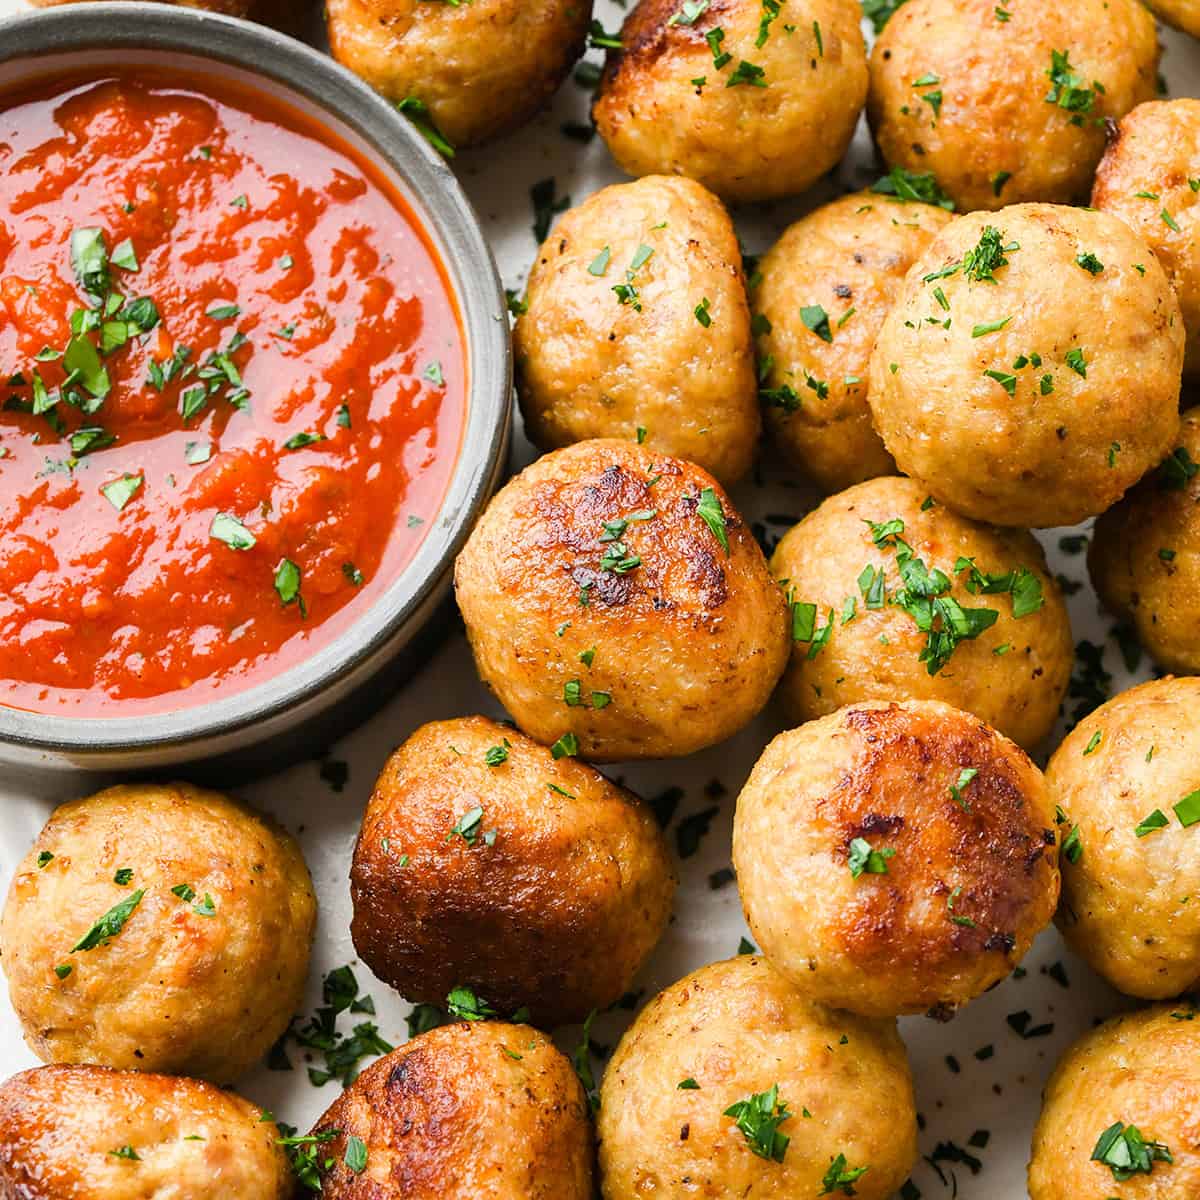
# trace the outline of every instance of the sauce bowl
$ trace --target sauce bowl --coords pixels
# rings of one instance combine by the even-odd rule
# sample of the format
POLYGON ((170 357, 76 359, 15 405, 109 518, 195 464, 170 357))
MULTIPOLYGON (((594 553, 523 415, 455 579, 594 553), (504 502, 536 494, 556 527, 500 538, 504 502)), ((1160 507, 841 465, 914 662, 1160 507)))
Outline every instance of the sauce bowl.
POLYGON ((443 264, 458 311, 466 348, 468 385, 462 436, 446 495, 415 554, 386 590, 333 639, 304 660, 257 685, 204 703, 137 716, 114 716, 63 717, 0 705, 0 765, 22 773, 101 772, 166 772, 200 777, 232 766, 247 773, 274 770, 299 757, 311 757, 389 697, 431 642, 449 585, 454 558, 506 467, 511 405, 511 356, 503 287, 474 213, 449 168, 406 118, 333 60, 272 29, 190 8, 122 0, 52 8, 0 22, 0 96, 63 73, 134 65, 185 70, 191 77, 230 81, 257 90, 313 118, 327 131, 373 162, 407 203, 443 264))

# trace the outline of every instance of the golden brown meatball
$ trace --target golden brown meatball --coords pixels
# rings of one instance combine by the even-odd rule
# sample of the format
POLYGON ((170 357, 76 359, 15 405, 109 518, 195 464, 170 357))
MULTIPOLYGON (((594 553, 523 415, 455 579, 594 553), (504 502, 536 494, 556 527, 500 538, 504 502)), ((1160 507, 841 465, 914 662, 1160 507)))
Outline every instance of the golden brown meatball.
POLYGON ((293 1195, 294 1182, 274 1123, 255 1106, 237 1096, 197 1080, 91 1066, 53 1065, 22 1072, 0 1086, 0 1197, 10 1200, 160 1200, 171 1196, 195 1200, 285 1200, 293 1195))
POLYGON ((1124 223, 1107 214, 1048 205, 1018 205, 995 214, 975 213, 951 221, 911 269, 898 303, 885 320, 871 360, 869 399, 876 426, 902 472, 920 480, 935 497, 977 520, 1003 525, 1044 526, 1072 524, 1109 507, 1173 446, 1178 427, 1178 398, 1185 335, 1178 302, 1151 250, 1124 223))
POLYGON ((1196 0, 1147 0, 1147 5, 1159 18, 1178 29, 1200 38, 1200 2, 1196 0))
POLYGON ((861 191, 832 202, 790 226, 759 264, 761 280, 751 294, 764 373, 762 393, 769 431, 788 460, 828 493, 894 470, 894 464, 872 424, 866 395, 870 354, 883 319, 895 301, 908 269, 950 217, 944 209, 920 203, 902 203, 875 193, 861 191))
POLYGON ((738 799, 733 838, 733 859, 745 914, 760 947, 778 969, 815 1000, 874 1017, 922 1012, 945 1017, 1007 975, 1054 913, 1059 887, 1053 811, 1041 773, 1017 746, 974 717, 937 701, 856 704, 776 737, 760 757, 738 799))
POLYGON ((1104 148, 1104 119, 1120 118, 1137 104, 1155 97, 1159 51, 1153 19, 1137 0, 1074 0, 1066 4, 996 4, 994 0, 909 0, 894 14, 875 44, 870 63, 869 120, 886 161, 917 172, 932 172, 962 212, 1030 201, 1069 203, 1085 198, 1104 148))
POLYGON ((524 731, 546 745, 572 733, 583 756, 601 761, 685 755, 734 734, 764 706, 787 661, 789 649, 786 604, 750 531, 716 481, 699 467, 628 442, 594 439, 546 455, 513 479, 491 502, 457 561, 455 587, 479 673, 524 731))
POLYGON ((1063 895, 1057 922, 1068 942, 1096 971, 1122 992, 1147 999, 1171 998, 1200 984, 1200 914, 1194 901, 1200 893, 1200 861, 1194 852, 1195 832, 1187 827, 1200 817, 1200 678, 1166 678, 1127 690, 1086 717, 1063 742, 1046 767, 1047 787, 1063 818, 1063 895))
POLYGON ((641 0, 623 22, 621 51, 611 51, 592 112, 597 128, 620 167, 632 175, 681 174, 698 180, 726 199, 743 203, 803 192, 834 166, 846 151, 866 95, 868 73, 857 0, 788 0, 787 5, 763 4, 758 0, 721 0, 681 8, 680 0, 641 0))
POLYGON ((518 318, 513 332, 518 390, 528 435, 544 450, 595 437, 623 437, 700 464, 729 486, 750 467, 760 429, 750 322, 736 232, 720 201, 693 180, 655 176, 603 189, 564 216, 542 246, 530 276, 526 312, 518 318))
POLYGON ((334 57, 394 103, 413 98, 424 104, 435 127, 454 147, 476 143, 521 126, 546 104, 582 52, 592 12, 591 0, 472 0, 468 3, 432 3, 427 0, 329 0, 326 6, 329 44, 334 57))
MULTIPOLYGON (((1096 177, 1091 204, 1120 218, 1150 245, 1164 268, 1179 300, 1188 337, 1184 370, 1193 375, 1200 371, 1200 250, 1196 249, 1200 226, 1200 196, 1193 185, 1200 181, 1200 99, 1179 99, 1141 104, 1123 119, 1114 132, 1096 177)), ((1200 4, 1196 17, 1200 26, 1200 4)))
POLYGON ((1200 461, 1200 408, 1192 408, 1183 415, 1178 443, 1164 464, 1096 522, 1088 562, 1093 585, 1108 608, 1134 626, 1141 642, 1164 669, 1184 673, 1200 673, 1200 480, 1195 467, 1200 461))
POLYGON ((491 1023, 461 1023, 426 1032, 370 1066, 328 1109, 312 1130, 316 1136, 334 1135, 326 1144, 321 1195, 327 1200, 378 1200, 382 1197, 401 1197, 405 1200, 591 1200, 593 1151, 586 1099, 569 1062, 543 1034, 527 1026, 491 1023), (351 1137, 363 1143, 365 1163, 359 1171, 345 1161, 351 1137))
POLYGON ((1160 1006, 1114 1018, 1081 1037, 1062 1057, 1044 1091, 1042 1111, 1034 1133, 1028 1180, 1030 1200, 1108 1200, 1117 1195, 1133 1200, 1188 1200, 1200 1193, 1200 1025, 1189 1006, 1160 1006))
POLYGON ((118 786, 58 807, 16 871, 0 921, 0 957, 28 1045, 43 1060, 192 1074, 220 1082, 231 1081, 257 1061, 280 1036, 301 1002, 317 908, 307 869, 295 840, 271 821, 223 795, 184 784, 118 786))
POLYGON ((1027 748, 1035 747, 1051 732, 1070 679, 1075 651, 1066 607, 1039 545, 1026 531, 1004 530, 974 522, 931 500, 920 484, 908 479, 883 476, 831 497, 787 533, 771 558, 772 571, 803 611, 796 614, 806 640, 795 642, 781 689, 791 717, 797 724, 864 700, 936 699, 971 712, 1027 748), (913 582, 924 568, 933 576, 941 607, 926 631, 929 597, 913 592, 913 582), (954 636, 959 617, 980 627, 954 636))
POLYGON ((703 967, 651 1000, 621 1041, 605 1073, 598 1122, 604 1200, 640 1200, 644 1197, 812 1197, 829 1193, 856 1195, 861 1200, 885 1200, 904 1182, 916 1157, 916 1119, 909 1063, 894 1023, 826 1009, 797 992, 763 957, 745 956, 703 967), (755 1100, 774 1117, 756 1138, 742 1130, 736 1106, 755 1100))
MULTIPOLYGON (((190 7, 236 17, 245 17, 259 6, 254 0, 165 0, 185 7, 190 7)), ((28 0, 35 8, 56 7, 76 0, 28 0)))
POLYGON ((410 1000, 438 1003, 459 983, 476 987, 498 1012, 528 1009, 539 1026, 581 1021, 593 1009, 606 1009, 628 990, 634 975, 657 942, 670 915, 674 884, 668 851, 652 814, 636 797, 569 756, 559 757, 515 730, 480 716, 423 725, 395 752, 378 778, 357 843, 351 873, 354 943, 360 957, 380 977, 410 1000))

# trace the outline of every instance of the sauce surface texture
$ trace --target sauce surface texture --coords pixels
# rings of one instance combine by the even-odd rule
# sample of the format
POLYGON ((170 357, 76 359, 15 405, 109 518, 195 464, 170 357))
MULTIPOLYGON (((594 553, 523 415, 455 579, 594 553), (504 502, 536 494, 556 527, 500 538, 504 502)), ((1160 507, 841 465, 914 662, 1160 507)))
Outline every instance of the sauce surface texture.
POLYGON ((403 570, 440 505, 457 457, 465 414, 466 356, 450 284, 415 218, 384 177, 329 131, 272 99, 207 79, 139 71, 68 78, 0 101, 0 660, 0 704, 69 716, 131 715, 181 708, 256 684, 305 659, 351 624, 403 570))

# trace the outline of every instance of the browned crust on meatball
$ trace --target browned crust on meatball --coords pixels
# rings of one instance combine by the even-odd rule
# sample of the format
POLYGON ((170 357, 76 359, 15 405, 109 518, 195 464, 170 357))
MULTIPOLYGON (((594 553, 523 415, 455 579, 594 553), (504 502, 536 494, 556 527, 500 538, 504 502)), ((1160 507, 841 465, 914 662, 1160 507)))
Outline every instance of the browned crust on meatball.
POLYGON ((540 1033, 528 1027, 488 1023, 461 1023, 425 1033, 368 1067, 316 1123, 313 1133, 336 1133, 322 1148, 333 1166, 323 1177, 322 1195, 328 1200, 376 1200, 396 1196, 409 1200, 590 1200, 593 1151, 585 1095, 567 1059, 540 1033), (367 1169, 357 1174, 343 1162, 348 1136, 361 1138, 367 1149, 367 1169))
POLYGON ((292 1196, 294 1181, 274 1124, 252 1103, 203 1081, 102 1067, 56 1064, 22 1072, 0 1086, 0 1196, 8 1200, 79 1200, 84 1197, 126 1200, 175 1195, 201 1200, 280 1200, 292 1196), (128 1145, 139 1158, 121 1158, 111 1151, 128 1145))
POLYGON ((719 484, 699 467, 627 442, 597 438, 546 455, 510 482, 493 500, 456 563, 455 589, 480 674, 525 732, 548 745, 569 731, 578 735, 582 755, 599 761, 690 753, 734 733, 762 708, 787 661, 787 607, 752 534, 719 484), (626 572, 601 569, 601 561, 614 542, 602 540, 606 522, 629 520, 621 541, 641 563, 626 572), (721 505, 728 554, 698 510, 708 488, 721 505), (564 687, 576 679, 583 702, 564 703, 564 687), (596 652, 589 666, 579 655, 592 647, 596 652), (654 518, 629 519, 651 511, 654 518))
POLYGON ((351 867, 352 934, 359 956, 379 976, 411 1000, 438 1003, 459 983, 475 987, 498 1012, 528 1008, 537 1024, 550 1026, 582 1019, 592 1010, 607 1008, 622 995, 659 938, 669 916, 675 887, 668 849, 650 811, 638 798, 574 758, 559 758, 514 729, 479 716, 425 725, 394 753, 380 775, 366 813, 351 867), (459 817, 479 806, 484 812, 474 846, 450 833, 459 817), (507 760, 489 767, 484 757, 491 746, 507 748, 507 760))
POLYGON ((1029 803, 1031 760, 982 721, 939 722, 897 704, 881 708, 859 707, 845 712, 845 726, 858 734, 861 748, 834 790, 820 803, 820 818, 830 826, 841 855, 848 859, 851 840, 881 833, 897 855, 846 912, 839 933, 843 946, 865 970, 908 969, 914 961, 942 966, 968 956, 997 955, 999 968, 1006 969, 1033 893, 1056 865, 1055 835, 1029 803), (920 913, 930 897, 948 902, 953 891, 943 868, 954 863, 957 876, 971 879, 953 900, 953 914, 972 924, 950 921, 931 926, 920 913), (979 771, 968 787, 970 812, 955 801, 949 788, 964 768, 979 771), (913 811, 917 801, 896 804, 895 782, 899 776, 919 790, 919 813, 913 811))
POLYGON ((1051 806, 1041 772, 1015 744, 969 714, 932 700, 854 705, 777 737, 759 759, 737 803, 733 855, 746 916, 759 944, 778 969, 814 999, 873 1017, 923 1012, 946 1017, 1009 972, 1053 914, 1060 887, 1051 806), (873 850, 892 849, 885 872, 850 874, 851 842, 863 838, 873 850))

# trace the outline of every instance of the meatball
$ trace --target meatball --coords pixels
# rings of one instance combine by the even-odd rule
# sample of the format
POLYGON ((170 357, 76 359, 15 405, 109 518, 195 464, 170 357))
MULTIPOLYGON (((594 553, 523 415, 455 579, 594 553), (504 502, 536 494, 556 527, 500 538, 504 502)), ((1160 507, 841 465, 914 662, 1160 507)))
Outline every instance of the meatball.
POLYGON ((236 1095, 199 1080, 81 1065, 52 1065, 22 1072, 0 1086, 0 1196, 14 1200, 144 1200, 171 1196, 200 1200, 289 1200, 295 1185, 274 1123, 258 1108, 236 1095))
POLYGON ((1081 1037, 1063 1056, 1045 1088, 1041 1113, 1034 1133, 1028 1183, 1030 1200, 1108 1200, 1116 1194, 1160 1200, 1185 1200, 1200 1193, 1200 1152, 1195 1131, 1200 1123, 1200 1025, 1189 1008, 1162 1006, 1116 1017, 1081 1037))
POLYGON ((867 376, 871 351, 883 319, 894 303, 908 269, 950 217, 944 209, 921 203, 902 203, 872 192, 848 195, 821 208, 789 227, 759 264, 760 280, 752 295, 763 373, 762 397, 770 433, 789 462, 828 493, 894 470, 894 464, 872 424, 867 399, 867 376))
POLYGON ((469 3, 430 3, 425 0, 327 0, 327 35, 333 56, 395 104, 419 101, 436 130, 454 146, 477 143, 519 127, 544 107, 583 51, 592 11, 591 0, 473 0, 469 3))
POLYGON ((1165 22, 1195 37, 1200 37, 1200 0, 1146 0, 1148 8, 1165 22))
POLYGON ((787 533, 775 551, 770 567, 793 598, 799 635, 781 689, 790 715, 797 724, 864 700, 935 699, 969 711, 1029 749, 1038 745, 1052 730, 1070 679, 1075 652, 1066 606, 1037 542, 1028 532, 980 525, 929 499, 922 486, 909 479, 883 476, 831 497, 787 533), (928 571, 930 586, 913 589, 928 571))
POLYGON ((866 51, 860 27, 861 11, 856 0, 788 0, 786 7, 753 0, 727 0, 681 8, 678 0, 640 0, 623 23, 620 50, 610 52, 593 108, 595 125, 620 167, 631 175, 680 174, 695 178, 729 201, 746 202, 801 193, 839 162, 849 144, 867 93, 866 51))
POLYGON ((1200 407, 1184 412, 1177 446, 1164 464, 1096 522, 1089 557, 1089 570, 1095 588, 1108 608, 1133 625, 1141 642, 1164 669, 1189 674, 1200 672, 1200 483, 1195 467, 1200 460, 1200 407))
POLYGON ((1123 993, 1149 999, 1173 997, 1200 984, 1200 912, 1193 900, 1200 892, 1200 861, 1194 851, 1195 832, 1187 827, 1200 818, 1200 728, 1195 721, 1200 701, 1200 678, 1164 678, 1137 686, 1112 699, 1080 722, 1052 756, 1045 775, 1050 795, 1059 808, 1063 836, 1063 897, 1057 921, 1067 941, 1101 975, 1123 993))
POLYGON ((509 482, 491 502, 457 561, 454 582, 479 674, 524 731, 546 745, 567 736, 588 759, 613 760, 686 755, 734 734, 763 708, 788 659, 787 606, 750 531, 718 484, 703 469, 625 441, 591 440, 546 455, 509 482))
MULTIPOLYGON (((237 17, 246 17, 262 6, 257 0, 166 0, 181 6, 199 9, 237 17)), ((76 0, 28 0, 32 5, 39 8, 56 7, 76 0)))
POLYGON ((728 486, 750 467, 759 433, 754 356, 739 247, 734 227, 720 201, 692 180, 657 176, 605 188, 565 215, 543 245, 530 275, 526 311, 518 318, 513 333, 519 397, 528 435, 544 450, 595 437, 623 437, 700 464, 728 486))
POLYGON ((598 1122, 604 1200, 641 1200, 645 1196, 764 1197, 812 1197, 833 1192, 856 1195, 861 1200, 886 1200, 903 1184, 916 1158, 916 1118, 910 1067, 894 1021, 875 1020, 815 1005, 789 984, 763 957, 744 956, 702 968, 667 989, 647 1005, 621 1041, 604 1075, 598 1122), (741 1115, 750 1104, 769 1118, 755 1121, 741 1115))
POLYGON ((1009 973, 1053 914, 1060 888, 1053 811, 1041 772, 1017 746, 977 719, 938 701, 857 704, 777 736, 761 755, 738 799, 733 836, 733 859, 745 914, 759 945, 778 969, 815 1000, 873 1017, 917 1013, 946 1017, 1009 973))
POLYGON ((416 1200, 591 1200, 593 1150, 586 1098, 569 1062, 544 1035, 528 1026, 489 1023, 447 1025, 419 1036, 368 1067, 317 1121, 312 1133, 326 1142, 321 1194, 326 1200, 375 1200, 384 1196, 416 1200), (365 1162, 361 1168, 346 1156, 350 1137, 363 1143, 365 1162))
POLYGON ((307 869, 296 842, 273 822, 225 796, 185 784, 117 786, 57 808, 15 873, 0 921, 0 957, 28 1045, 44 1060, 196 1075, 219 1082, 231 1081, 260 1059, 283 1032, 302 999, 317 907, 307 869))
POLYGON ((557 748, 560 757, 512 729, 480 716, 423 725, 394 753, 376 782, 355 850, 351 874, 354 944, 362 961, 409 1000, 438 1003, 459 983, 476 987, 499 1012, 527 1009, 538 1024, 548 1026, 582 1020, 591 1010, 608 1008, 629 989, 634 975, 656 944, 669 918, 674 887, 669 854, 653 815, 636 797, 557 748))
POLYGON ((1177 299, 1149 247, 1121 221, 1107 214, 1047 205, 1018 205, 995 214, 975 213, 950 222, 910 271, 896 306, 885 319, 871 360, 868 398, 877 427, 902 472, 920 480, 934 496, 968 516, 1001 525, 1048 526, 1072 524, 1108 508, 1175 444, 1184 330, 1177 299))
MULTIPOLYGON (((1200 99, 1181 99, 1146 103, 1137 107, 1117 126, 1098 171, 1092 195, 1093 206, 1119 217, 1151 246, 1170 279, 1180 303, 1187 336, 1185 370, 1193 376, 1200 372, 1200 252, 1197 248, 1197 236, 1200 231, 1200 199, 1194 186, 1200 176, 1200 99)), ((1200 27, 1200 8, 1197 4, 1197 22, 1200 27)))
POLYGON ((868 117, 886 162, 917 172, 931 172, 962 211, 994 208, 1034 200, 1066 204, 1086 197, 1105 144, 1104 119, 1118 118, 1156 94, 1159 51, 1154 20, 1137 0, 1074 0, 1066 4, 996 4, 994 0, 908 0, 893 16, 875 44, 871 59, 868 117))

